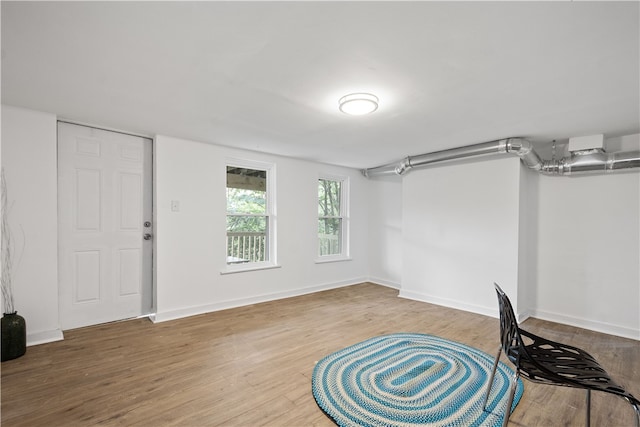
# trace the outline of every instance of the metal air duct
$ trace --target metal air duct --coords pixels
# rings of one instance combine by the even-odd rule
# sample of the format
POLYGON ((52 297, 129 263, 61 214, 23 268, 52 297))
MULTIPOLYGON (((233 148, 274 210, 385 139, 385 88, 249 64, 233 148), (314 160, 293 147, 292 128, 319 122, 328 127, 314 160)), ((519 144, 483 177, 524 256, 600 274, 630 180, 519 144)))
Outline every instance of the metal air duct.
POLYGON ((533 148, 530 142, 521 138, 507 138, 482 143, 407 157, 399 162, 362 170, 363 175, 370 177, 396 174, 401 176, 413 168, 423 168, 435 164, 467 158, 496 154, 510 154, 519 156, 522 163, 530 169, 549 175, 566 175, 599 172, 612 172, 625 169, 640 167, 640 151, 609 153, 597 149, 572 153, 568 156, 558 160, 542 160, 533 148))
POLYGON ((432 164, 458 160, 464 158, 500 153, 506 151, 506 139, 503 139, 445 150, 428 153, 420 155, 407 157, 399 163, 389 164, 363 170, 362 173, 367 177, 393 174, 402 175, 414 167, 425 167, 432 164))
POLYGON ((636 168, 640 167, 640 151, 636 151, 613 153, 606 153, 601 150, 597 149, 588 151, 574 152, 569 156, 556 161, 545 161, 542 172, 546 174, 557 175, 567 175, 593 173, 608 173, 631 168, 636 168))

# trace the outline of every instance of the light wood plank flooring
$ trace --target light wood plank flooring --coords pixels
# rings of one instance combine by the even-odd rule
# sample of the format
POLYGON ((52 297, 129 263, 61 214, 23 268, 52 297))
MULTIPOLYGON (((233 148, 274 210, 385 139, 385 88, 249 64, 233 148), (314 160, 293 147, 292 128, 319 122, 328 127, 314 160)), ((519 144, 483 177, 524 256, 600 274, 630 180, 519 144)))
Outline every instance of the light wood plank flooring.
MULTIPOLYGON (((64 341, 29 347, 25 356, 1 364, 1 417, 3 426, 76 426, 99 425, 154 426, 172 425, 187 426, 329 426, 334 425, 316 405, 311 392, 310 379, 315 362, 327 354, 374 336, 393 332, 412 332, 433 334, 474 346, 493 355, 499 344, 497 319, 399 298, 395 290, 371 284, 353 286, 157 324, 141 319, 67 331, 64 341)), ((622 383, 636 395, 640 394, 640 342, 533 319, 522 326, 537 334, 586 348, 622 383)), ((585 393, 580 390, 547 386, 525 382, 525 393, 512 418, 511 426, 584 426, 585 393)), ((634 421, 632 408, 620 398, 595 392, 592 398, 592 426, 632 426, 634 421)), ((489 284, 487 292, 494 292, 489 284)))

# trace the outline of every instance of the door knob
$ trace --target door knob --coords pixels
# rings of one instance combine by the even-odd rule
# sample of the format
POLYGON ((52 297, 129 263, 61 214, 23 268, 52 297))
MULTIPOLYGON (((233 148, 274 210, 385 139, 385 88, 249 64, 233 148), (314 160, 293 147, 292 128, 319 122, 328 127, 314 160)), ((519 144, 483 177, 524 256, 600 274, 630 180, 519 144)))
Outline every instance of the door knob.
POLYGON ((152 239, 152 235, 148 233, 146 233, 146 235, 145 233, 143 237, 144 239, 145 240, 150 240, 152 239))

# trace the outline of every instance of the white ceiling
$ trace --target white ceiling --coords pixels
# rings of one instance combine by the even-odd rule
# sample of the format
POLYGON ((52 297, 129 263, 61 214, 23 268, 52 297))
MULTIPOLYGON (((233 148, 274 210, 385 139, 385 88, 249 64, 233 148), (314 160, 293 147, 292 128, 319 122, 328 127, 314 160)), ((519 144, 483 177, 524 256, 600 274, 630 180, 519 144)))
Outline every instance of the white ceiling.
POLYGON ((149 135, 160 134, 360 168, 375 166, 412 155, 511 136, 526 137, 538 144, 570 137, 602 133, 609 137, 640 132, 640 14, 638 2, 138 2, 2 2, 2 103, 55 113, 63 118, 149 135), (378 111, 367 117, 350 117, 338 112, 337 101, 342 95, 357 91, 373 92, 381 99, 378 111))

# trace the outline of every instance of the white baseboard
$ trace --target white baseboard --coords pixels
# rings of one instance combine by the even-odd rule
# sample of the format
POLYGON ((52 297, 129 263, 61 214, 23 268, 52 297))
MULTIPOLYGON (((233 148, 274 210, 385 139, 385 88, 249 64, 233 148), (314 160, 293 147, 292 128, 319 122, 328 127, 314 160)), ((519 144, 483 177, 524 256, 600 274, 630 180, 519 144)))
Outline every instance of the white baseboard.
POLYGON ((64 338, 62 330, 57 329, 55 330, 32 333, 27 333, 27 346, 31 346, 53 342, 63 340, 64 338))
POLYGON ((201 314, 239 307, 254 304, 276 300, 309 294, 322 291, 359 284, 367 281, 367 278, 355 278, 355 279, 295 289, 287 291, 260 295, 250 297, 224 301, 216 303, 190 307, 162 312, 158 312, 150 316, 151 322, 158 323, 201 314))
POLYGON ((531 317, 534 317, 531 310, 525 310, 524 312, 517 314, 516 315, 518 323, 521 323, 531 317))
POLYGON ((401 285, 398 283, 390 281, 383 279, 372 277, 371 277, 366 281, 368 282, 383 286, 388 287, 399 290, 401 289, 401 285))
POLYGON ((497 318, 499 315, 497 308, 491 308, 462 302, 458 300, 443 298, 416 292, 403 290, 401 289, 398 296, 404 298, 420 301, 451 308, 475 313, 497 318))
POLYGON ((608 323, 581 318, 540 310, 534 310, 531 315, 531 317, 577 327, 594 331, 636 340, 640 340, 640 329, 636 329, 624 326, 616 325, 608 323))
MULTIPOLYGON (((499 314, 498 308, 489 307, 466 303, 458 300, 448 299, 434 296, 400 289, 399 297, 425 302, 450 308, 466 311, 491 317, 498 318, 499 314)), ((528 317, 533 317, 530 310, 526 310, 520 313, 516 313, 517 322, 524 322, 528 317)))

